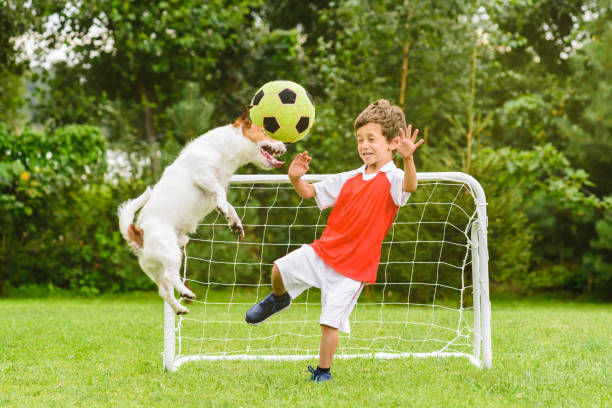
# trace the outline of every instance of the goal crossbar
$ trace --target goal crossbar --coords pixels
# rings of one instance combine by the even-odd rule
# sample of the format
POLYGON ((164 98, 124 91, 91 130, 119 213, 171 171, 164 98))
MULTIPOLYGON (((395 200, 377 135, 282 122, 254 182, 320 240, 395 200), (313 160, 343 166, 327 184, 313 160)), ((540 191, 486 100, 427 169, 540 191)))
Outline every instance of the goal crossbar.
MULTIPOLYGON (((449 183, 459 183, 464 186, 473 199, 474 209, 472 214, 464 212, 469 219, 464 234, 467 238, 466 259, 456 268, 464 270, 471 265, 471 285, 463 282, 459 289, 461 305, 456 309, 436 304, 435 299, 433 306, 410 302, 410 290, 418 285, 445 286, 437 281, 433 283, 409 281, 408 303, 384 302, 385 290, 400 284, 386 281, 386 270, 384 283, 377 282, 374 286, 383 289, 383 301, 381 307, 390 307, 395 304, 404 305, 408 307, 427 306, 431 309, 442 308, 459 311, 459 325, 463 325, 468 310, 473 314, 473 322, 471 327, 456 327, 457 336, 438 349, 427 352, 416 352, 377 350, 359 346, 336 355, 336 359, 367 358, 388 359, 438 357, 459 357, 466 358, 477 367, 489 368, 492 362, 491 341, 491 309, 489 292, 486 200, 485 193, 478 181, 468 174, 456 172, 417 173, 419 186, 430 182, 442 184, 449 183), (471 289, 472 307, 466 307, 463 303, 465 289, 471 289), (459 351, 452 348, 454 342, 461 343, 466 337, 469 341, 459 351), (468 345, 471 350, 464 350, 468 345)), ((264 354, 254 353, 255 349, 249 343, 244 350, 231 351, 217 350, 207 353, 201 352, 205 338, 200 339, 200 352, 189 354, 182 349, 182 340, 189 338, 180 332, 189 316, 177 318, 166 302, 164 308, 164 340, 163 365, 169 371, 176 371, 183 363, 199 361, 238 360, 254 360, 273 361, 314 359, 319 356, 310 349, 305 352, 295 353, 287 352, 277 353, 273 351, 285 349, 272 347, 264 354)), ((255 185, 289 185, 288 175, 234 175, 230 181, 230 186, 255 185)), ((331 176, 326 174, 306 175, 302 178, 308 182, 316 182, 331 176)), ((414 269, 418 262, 413 259, 411 262, 391 261, 387 259, 386 268, 391 264, 403 264, 414 269)), ((252 286, 264 286, 261 282, 257 284, 237 284, 234 279, 231 295, 234 296, 234 287, 241 286, 245 287, 252 286)), ((439 326, 433 321, 422 325, 432 328, 440 328, 451 331, 456 329, 439 326)), ((220 287, 224 284, 208 280, 206 290, 206 297, 214 284, 220 287)), ((444 244, 454 244, 443 237, 442 240, 431 241, 441 243, 440 258, 444 244)), ((247 323, 234 321, 230 318, 226 323, 230 326, 247 323)), ((438 269, 443 265, 454 266, 439 259, 436 263, 438 269)), ((187 252, 185 252, 184 268, 185 272, 184 279, 187 275, 187 252)), ((259 266, 267 265, 274 260, 259 260, 259 266)), ((430 200, 432 193, 425 205, 435 205, 436 201, 430 200)), ((419 228, 428 221, 413 222, 419 228)), ((390 244, 409 241, 394 241, 392 236, 390 244)), ((429 241, 416 239, 416 242, 422 244, 429 241)), ((233 266, 235 271, 238 263, 234 259, 233 266)), ((444 223, 444 235, 446 235, 447 223, 444 223)), ((300 334, 292 334, 301 337, 313 337, 300 334)), ((442 203, 451 207, 456 204, 452 203, 442 203)), ((198 255, 189 258, 198 261, 198 255)), ((212 244, 214 239, 203 240, 212 244)), ((236 209, 243 208, 233 203, 236 209)), ((215 223, 201 225, 216 226, 215 223)), ((409 340, 398 339, 398 343, 409 340)), ((221 304, 231 306, 231 302, 221 304)), ((269 222, 266 215, 266 227, 269 222)), ((311 304, 306 301, 306 308, 311 304)), ((381 268, 384 261, 381 257, 381 268)), ((305 319, 304 324, 311 321, 305 319)), ((269 272, 265 277, 269 279, 269 272)), ((296 352, 300 350, 296 345, 296 352)), ((318 227, 319 221, 314 225, 318 227)))

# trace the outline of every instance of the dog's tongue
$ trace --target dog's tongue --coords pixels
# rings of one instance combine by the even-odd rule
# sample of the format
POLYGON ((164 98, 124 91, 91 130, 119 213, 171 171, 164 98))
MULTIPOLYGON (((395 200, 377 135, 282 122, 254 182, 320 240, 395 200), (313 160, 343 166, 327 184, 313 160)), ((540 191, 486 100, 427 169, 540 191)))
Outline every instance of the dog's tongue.
POLYGON ((271 165, 272 165, 276 168, 280 167, 285 163, 280 161, 279 161, 263 149, 260 149, 261 152, 271 165))
POLYGON ((271 161, 269 158, 270 163, 276 168, 283 166, 284 162, 278 160, 271 156, 271 161))

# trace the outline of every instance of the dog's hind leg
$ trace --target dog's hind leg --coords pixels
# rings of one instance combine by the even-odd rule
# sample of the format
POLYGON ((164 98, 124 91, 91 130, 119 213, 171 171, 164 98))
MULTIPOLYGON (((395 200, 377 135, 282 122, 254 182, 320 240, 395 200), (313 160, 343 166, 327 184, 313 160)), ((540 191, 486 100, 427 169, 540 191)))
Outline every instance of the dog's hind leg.
POLYGON ((178 292, 181 297, 189 299, 194 299, 195 295, 183 282, 180 276, 181 256, 182 255, 179 247, 178 246, 166 254, 166 258, 164 262, 165 269, 164 270, 164 277, 178 292))
POLYGON ((174 296, 174 289, 172 284, 169 279, 166 278, 164 271, 164 265, 159 259, 149 256, 147 257, 140 257, 140 263, 141 267, 146 274, 157 284, 159 296, 168 303, 177 314, 188 314, 188 309, 181 305, 174 296))
POLYGON ((174 289, 172 284, 163 276, 158 284, 158 292, 161 297, 170 305, 177 315, 185 314, 190 313, 188 309, 180 304, 178 300, 174 296, 174 289))
POLYGON ((188 313, 188 309, 181 305, 174 296, 174 288, 176 288, 181 297, 191 298, 195 297, 192 291, 185 287, 180 278, 179 273, 181 262, 181 251, 178 245, 176 236, 174 232, 171 228, 164 228, 158 225, 156 229, 150 229, 151 233, 145 234, 145 238, 143 251, 139 259, 142 269, 157 285, 159 294, 173 309, 178 314, 184 314, 188 313))
POLYGON ((173 271, 168 271, 165 273, 165 277, 171 284, 179 293, 181 297, 192 300, 196 297, 194 293, 183 283, 178 273, 176 273, 173 271))

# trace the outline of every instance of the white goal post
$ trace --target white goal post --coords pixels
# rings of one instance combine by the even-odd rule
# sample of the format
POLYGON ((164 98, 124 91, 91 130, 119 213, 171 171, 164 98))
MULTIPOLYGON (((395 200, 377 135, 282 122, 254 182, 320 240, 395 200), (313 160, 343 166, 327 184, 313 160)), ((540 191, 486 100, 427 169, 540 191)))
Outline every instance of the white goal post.
MULTIPOLYGON (((350 317, 351 335, 341 334, 335 358, 465 357, 476 366, 489 368, 492 362, 488 265, 486 199, 482 186, 470 175, 457 172, 417 173, 419 187, 400 211, 383 243, 376 285, 367 285, 350 317)), ((331 209, 320 211, 313 200, 302 200, 293 190, 286 175, 235 175, 231 179, 227 198, 242 219, 246 237, 240 241, 230 232, 225 219, 214 212, 205 218, 185 249, 183 277, 197 296, 188 306, 190 314, 177 317, 166 302, 164 308, 164 340, 163 365, 169 371, 175 371, 186 362, 212 360, 317 360, 320 332, 318 321, 320 310, 320 292, 313 287, 294 300, 290 309, 259 326, 250 326, 244 322, 245 310, 271 292, 270 271, 274 260, 295 249, 320 237, 331 209)), ((321 180, 330 175, 307 175, 303 178, 310 183, 321 180)))

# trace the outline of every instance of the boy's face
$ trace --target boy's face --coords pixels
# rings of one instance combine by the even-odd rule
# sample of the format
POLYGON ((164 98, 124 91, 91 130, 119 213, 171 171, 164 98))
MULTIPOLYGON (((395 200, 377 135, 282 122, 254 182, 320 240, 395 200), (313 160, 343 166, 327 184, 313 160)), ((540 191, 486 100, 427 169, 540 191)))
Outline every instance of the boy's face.
POLYGON ((381 125, 377 123, 368 123, 357 129, 358 152, 363 161, 366 165, 367 169, 377 170, 393 158, 393 151, 397 148, 399 137, 394 138, 390 143, 383 135, 381 125))

